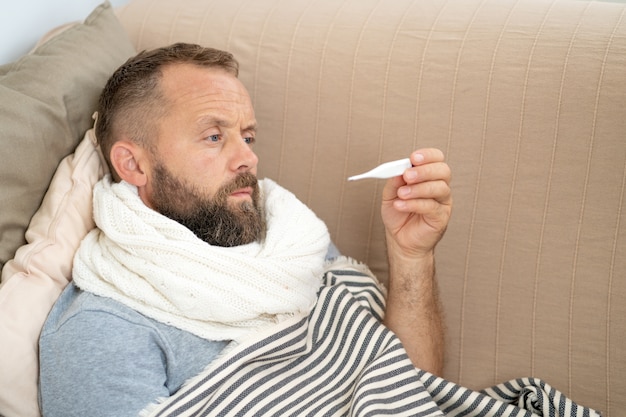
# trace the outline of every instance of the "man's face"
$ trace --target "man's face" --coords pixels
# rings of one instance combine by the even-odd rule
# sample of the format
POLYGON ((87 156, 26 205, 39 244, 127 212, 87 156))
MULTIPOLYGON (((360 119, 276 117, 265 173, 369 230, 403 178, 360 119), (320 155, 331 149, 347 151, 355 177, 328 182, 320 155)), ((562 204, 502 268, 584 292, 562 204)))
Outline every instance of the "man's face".
POLYGON ((265 231, 265 221, 260 204, 259 191, 256 176, 258 159, 250 147, 254 142, 256 122, 249 95, 237 78, 221 70, 204 68, 187 64, 178 64, 164 68, 161 84, 165 98, 166 115, 157 121, 158 134, 151 155, 148 175, 150 179, 143 198, 150 207, 188 227, 200 238, 213 245, 230 246, 245 244, 262 239, 265 231))

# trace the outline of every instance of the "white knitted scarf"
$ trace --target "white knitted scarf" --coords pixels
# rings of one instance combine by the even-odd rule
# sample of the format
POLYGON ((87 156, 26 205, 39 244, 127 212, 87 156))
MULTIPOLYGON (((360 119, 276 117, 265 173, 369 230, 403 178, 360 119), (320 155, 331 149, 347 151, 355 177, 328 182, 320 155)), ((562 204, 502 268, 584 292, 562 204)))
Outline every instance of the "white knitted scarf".
POLYGON ((124 182, 114 184, 108 175, 94 187, 94 216, 97 227, 83 240, 74 260, 73 275, 76 285, 83 290, 114 299, 156 320, 190 332, 205 339, 239 341, 253 331, 294 315, 306 315, 314 305, 322 276, 325 256, 330 240, 326 225, 291 193, 268 179, 259 181, 267 224, 267 233, 264 241, 230 248, 212 246, 199 239, 189 229, 149 208, 139 198, 136 187, 124 182))

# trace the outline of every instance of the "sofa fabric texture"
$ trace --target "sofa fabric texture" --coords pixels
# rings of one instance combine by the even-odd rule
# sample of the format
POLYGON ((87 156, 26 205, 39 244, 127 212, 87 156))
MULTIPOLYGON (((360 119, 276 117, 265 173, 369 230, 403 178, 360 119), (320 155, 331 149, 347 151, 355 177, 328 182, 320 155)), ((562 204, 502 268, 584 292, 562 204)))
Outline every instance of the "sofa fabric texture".
POLYGON ((182 41, 231 50, 241 63, 240 78, 250 91, 260 125, 255 150, 260 158, 259 176, 271 178, 294 193, 327 223, 333 240, 343 253, 366 263, 383 282, 387 279, 383 228, 379 214, 383 180, 347 182, 346 178, 386 161, 402 158, 418 147, 441 147, 453 172, 454 213, 447 232, 437 249, 437 270, 447 329, 446 379, 477 390, 518 377, 539 377, 577 402, 616 417, 626 408, 626 303, 626 223, 624 216, 626 169, 626 3, 606 1, 536 0, 230 0, 131 0, 114 15, 106 2, 83 23, 60 33, 17 62, 0 68, 2 137, 5 164, 0 167, 3 198, 0 202, 0 260, 4 265, 0 299, 0 416, 36 417, 37 337, 48 310, 71 275, 71 257, 81 238, 91 227, 91 187, 105 170, 89 131, 74 154, 68 157, 93 121, 96 98, 108 75, 133 52, 182 41), (63 159, 42 204, 42 199, 56 166, 63 159))

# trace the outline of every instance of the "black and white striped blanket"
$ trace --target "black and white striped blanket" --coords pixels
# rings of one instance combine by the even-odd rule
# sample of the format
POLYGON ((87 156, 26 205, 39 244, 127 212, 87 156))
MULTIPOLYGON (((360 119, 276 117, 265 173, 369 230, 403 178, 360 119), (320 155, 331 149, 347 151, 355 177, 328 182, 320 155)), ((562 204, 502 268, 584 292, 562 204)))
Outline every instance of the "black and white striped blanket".
POLYGON ((479 392, 473 391, 418 369, 413 366, 398 338, 381 324, 384 307, 384 295, 373 278, 360 266, 344 263, 341 269, 330 269, 325 275, 316 305, 308 317, 285 322, 250 343, 242 344, 214 363, 204 372, 191 380, 173 396, 143 412, 142 416, 370 416, 384 415, 405 416, 578 416, 601 416, 596 411, 579 406, 539 379, 519 379, 479 392))

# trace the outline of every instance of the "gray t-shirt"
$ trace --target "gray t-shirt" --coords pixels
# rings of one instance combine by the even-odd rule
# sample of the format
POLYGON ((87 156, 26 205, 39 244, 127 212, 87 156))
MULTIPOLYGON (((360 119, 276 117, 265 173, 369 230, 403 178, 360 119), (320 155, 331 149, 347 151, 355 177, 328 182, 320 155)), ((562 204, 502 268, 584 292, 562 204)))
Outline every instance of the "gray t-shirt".
POLYGON ((160 397, 167 397, 176 392, 186 380, 201 372, 222 350, 229 343, 206 340, 187 332, 151 319, 112 299, 97 296, 79 289, 71 283, 63 292, 48 317, 40 338, 40 404, 45 417, 58 417, 137 416, 140 411, 160 397))

